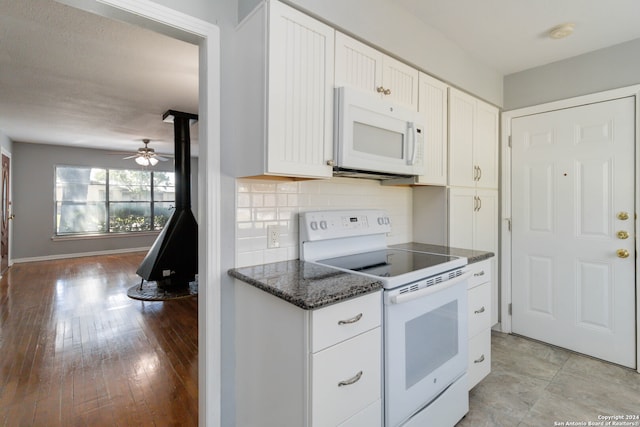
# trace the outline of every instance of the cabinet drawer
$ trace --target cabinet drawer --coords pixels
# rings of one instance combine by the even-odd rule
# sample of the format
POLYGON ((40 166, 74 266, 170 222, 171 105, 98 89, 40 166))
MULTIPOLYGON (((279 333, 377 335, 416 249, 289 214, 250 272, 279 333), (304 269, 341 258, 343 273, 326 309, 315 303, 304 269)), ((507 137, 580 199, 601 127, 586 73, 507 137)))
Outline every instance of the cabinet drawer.
POLYGON ((470 268, 473 274, 469 280, 468 289, 471 289, 483 283, 490 282, 492 277, 491 259, 490 259, 468 265, 468 268, 470 268))
POLYGON ((491 327, 491 283, 486 283, 468 291, 468 337, 471 338, 478 334, 482 330, 491 327))
POLYGON ((491 330, 487 328, 469 340, 469 346, 468 377, 468 384, 470 390, 473 387, 491 372, 491 330))
POLYGON ((361 333, 381 325, 381 291, 370 294, 326 307, 311 312, 311 322, 312 336, 311 352, 314 353, 335 344, 355 336, 361 333))
POLYGON ((317 353, 311 355, 311 412, 312 426, 335 426, 351 417, 381 398, 381 331, 379 327, 317 353))
POLYGON ((382 424, 382 402, 381 399, 370 405, 361 411, 340 424, 338 427, 380 427, 382 424))

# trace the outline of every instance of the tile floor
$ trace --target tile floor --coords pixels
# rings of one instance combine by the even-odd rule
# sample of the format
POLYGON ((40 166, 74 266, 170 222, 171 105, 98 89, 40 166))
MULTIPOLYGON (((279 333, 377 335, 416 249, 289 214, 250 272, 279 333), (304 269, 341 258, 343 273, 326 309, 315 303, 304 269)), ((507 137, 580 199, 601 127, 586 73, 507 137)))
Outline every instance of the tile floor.
POLYGON ((537 427, 579 425, 640 426, 640 375, 636 371, 587 357, 562 349, 516 336, 492 332, 492 373, 470 391, 470 412, 458 423, 457 427, 487 427, 502 426, 506 427, 525 426, 537 427), (617 420, 611 419, 610 425, 603 417, 616 415, 625 417, 617 420))

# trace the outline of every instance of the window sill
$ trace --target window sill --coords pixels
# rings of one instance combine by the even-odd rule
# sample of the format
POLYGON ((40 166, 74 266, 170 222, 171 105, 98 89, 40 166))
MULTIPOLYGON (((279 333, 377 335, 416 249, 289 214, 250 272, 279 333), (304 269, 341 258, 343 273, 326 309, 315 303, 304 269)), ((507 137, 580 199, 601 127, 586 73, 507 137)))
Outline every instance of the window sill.
POLYGON ((85 240, 105 239, 118 238, 129 238, 134 237, 153 236, 157 236, 161 231, 146 231, 144 232, 116 233, 104 234, 73 235, 67 236, 52 236, 51 239, 53 241, 62 241, 85 240))

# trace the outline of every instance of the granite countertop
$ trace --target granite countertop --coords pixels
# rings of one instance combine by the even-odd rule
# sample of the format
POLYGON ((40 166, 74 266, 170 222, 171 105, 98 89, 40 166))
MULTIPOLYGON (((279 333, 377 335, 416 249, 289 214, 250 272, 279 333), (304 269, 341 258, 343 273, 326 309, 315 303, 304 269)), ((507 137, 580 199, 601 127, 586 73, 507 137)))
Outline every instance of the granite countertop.
POLYGON ((409 243, 390 245, 391 248, 404 249, 448 255, 466 257, 469 264, 479 262, 495 256, 493 252, 465 249, 439 245, 410 242, 409 243))
MULTIPOLYGON (((229 269, 228 274, 232 276, 306 310, 316 309, 382 289, 382 283, 363 276, 347 273, 299 260, 292 260, 254 266, 229 269)), ((391 245, 392 248, 403 249, 466 257, 469 264, 485 260, 495 256, 492 252, 455 248, 439 245, 410 242, 402 244, 391 245)))
POLYGON ((362 276, 347 273, 299 260, 292 260, 248 267, 229 269, 228 274, 232 276, 306 310, 316 309, 355 297, 367 294, 382 289, 382 283, 362 276))

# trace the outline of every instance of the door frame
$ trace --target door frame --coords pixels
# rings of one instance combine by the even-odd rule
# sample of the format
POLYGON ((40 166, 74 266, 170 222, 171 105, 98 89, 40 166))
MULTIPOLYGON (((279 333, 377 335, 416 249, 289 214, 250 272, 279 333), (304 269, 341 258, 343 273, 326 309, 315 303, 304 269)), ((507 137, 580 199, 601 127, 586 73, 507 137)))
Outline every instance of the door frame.
MULTIPOLYGON (((12 161, 12 157, 11 153, 2 146, 0 149, 0 156, 3 155, 8 157, 10 166, 9 171, 9 180, 8 199, 12 202, 12 196, 13 178, 12 176, 13 172, 12 161)), ((7 228, 8 240, 8 266, 11 267, 12 263, 12 253, 11 244, 13 229, 12 225, 13 221, 9 219, 7 228)), ((11 208, 9 214, 10 216, 13 211, 13 204, 11 202, 11 208)), ((0 272, 0 279, 2 276, 2 272, 0 272)))
MULTIPOLYGON (((635 146, 640 140, 640 84, 627 87, 590 94, 513 110, 503 112, 501 124, 501 185, 502 193, 500 234, 501 252, 500 291, 501 295, 500 306, 500 329, 506 333, 512 333, 512 318, 510 311, 512 301, 511 238, 511 151, 510 143, 511 131, 511 120, 520 117, 617 99, 631 96, 635 96, 635 146)), ((636 316, 635 320, 636 334, 636 369, 640 374, 640 290, 638 276, 639 261, 637 257, 635 261, 636 277, 635 281, 636 299, 636 316)), ((635 211, 640 213, 640 149, 636 148, 635 157, 635 211)), ((634 218, 635 242, 635 252, 639 253, 639 239, 638 218, 634 218)))
POLYGON ((199 123, 198 214, 199 223, 198 262, 199 293, 198 298, 198 374, 199 426, 221 426, 221 299, 219 282, 221 274, 220 209, 220 100, 220 28, 214 24, 183 13, 149 0, 55 0, 61 3, 108 18, 127 22, 134 25, 150 29, 171 37, 199 45, 199 123))

